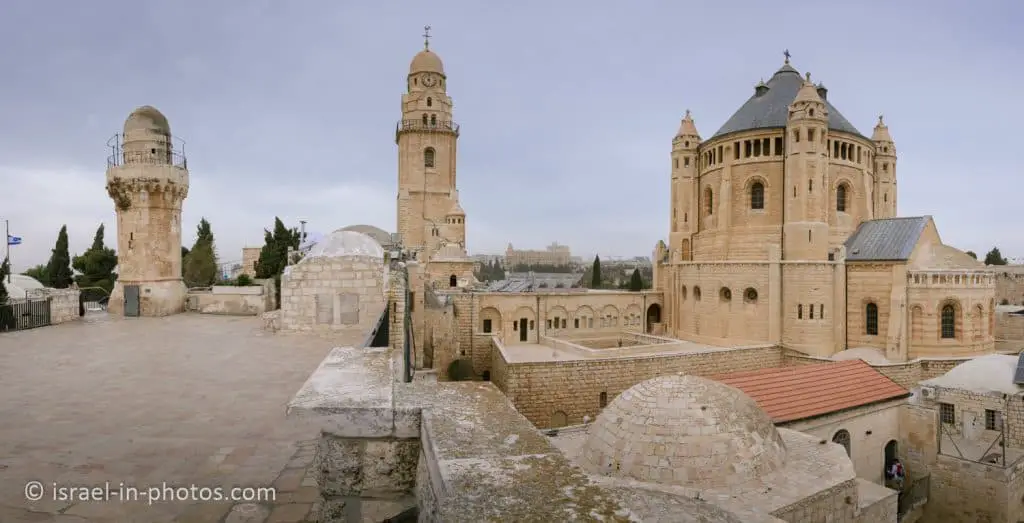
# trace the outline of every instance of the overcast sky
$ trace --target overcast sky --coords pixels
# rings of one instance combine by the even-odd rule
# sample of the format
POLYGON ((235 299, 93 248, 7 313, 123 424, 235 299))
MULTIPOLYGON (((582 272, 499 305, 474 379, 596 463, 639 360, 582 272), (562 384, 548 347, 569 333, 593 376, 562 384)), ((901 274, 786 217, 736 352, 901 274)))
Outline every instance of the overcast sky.
POLYGON ((310 230, 324 232, 359 222, 395 230, 396 158, 394 132, 409 62, 423 46, 423 25, 432 25, 432 47, 443 59, 461 133, 458 180, 471 253, 500 253, 509 241, 521 248, 540 248, 556 240, 580 254, 649 255, 656 241, 668 235, 670 145, 685 109, 691 109, 701 135, 708 138, 751 95, 755 84, 778 70, 788 47, 795 67, 827 85, 831 102, 867 136, 882 112, 899 149, 899 215, 933 214, 945 243, 983 253, 996 244, 1006 256, 1024 256, 1020 209, 1024 63, 1024 4, 1012 0, 979 2, 651 2, 517 1, 358 2, 353 0, 241 1, 6 1, 0 11, 0 213, 25 243, 11 249, 16 270, 46 261, 61 224, 68 224, 73 255, 87 248, 98 224, 107 223, 109 245, 114 246, 114 206, 104 190, 107 142, 135 107, 150 103, 169 117, 173 133, 185 140, 192 182, 183 217, 183 243, 191 246, 200 217, 211 220, 221 261, 239 260, 242 245, 262 245, 262 232, 278 215, 292 226, 304 218, 310 230))

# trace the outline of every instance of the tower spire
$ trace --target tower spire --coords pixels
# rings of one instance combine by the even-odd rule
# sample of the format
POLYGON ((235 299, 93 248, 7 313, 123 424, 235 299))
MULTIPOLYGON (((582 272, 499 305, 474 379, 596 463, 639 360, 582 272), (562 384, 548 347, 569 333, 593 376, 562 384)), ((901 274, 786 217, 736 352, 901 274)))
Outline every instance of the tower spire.
POLYGON ((422 35, 424 38, 424 46, 425 50, 429 50, 429 42, 431 26, 430 25, 426 25, 425 27, 424 25, 424 34, 422 35))

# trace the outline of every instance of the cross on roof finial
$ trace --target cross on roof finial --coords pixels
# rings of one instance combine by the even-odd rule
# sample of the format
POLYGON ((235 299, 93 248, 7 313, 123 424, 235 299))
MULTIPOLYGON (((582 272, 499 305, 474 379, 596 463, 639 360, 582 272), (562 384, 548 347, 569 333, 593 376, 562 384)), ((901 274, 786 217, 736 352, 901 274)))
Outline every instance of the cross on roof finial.
POLYGON ((425 26, 424 27, 424 33, 422 36, 425 38, 424 43, 425 49, 429 49, 429 42, 431 26, 427 25, 425 26))
POLYGON ((689 118, 691 117, 691 113, 690 109, 686 109, 685 112, 685 118, 689 118))
POLYGON ((878 125, 880 126, 884 125, 883 116, 881 113, 878 118, 878 125))
POLYGON ((785 48, 783 55, 784 53, 785 60, 785 64, 789 64, 791 55, 787 48, 786 50, 785 48))

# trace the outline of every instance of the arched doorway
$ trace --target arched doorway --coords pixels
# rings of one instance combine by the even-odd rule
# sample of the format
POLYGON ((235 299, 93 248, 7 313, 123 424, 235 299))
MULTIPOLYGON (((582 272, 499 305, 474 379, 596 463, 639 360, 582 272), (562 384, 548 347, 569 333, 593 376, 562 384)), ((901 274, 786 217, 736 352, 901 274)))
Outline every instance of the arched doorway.
POLYGON ((566 426, 568 424, 567 415, 564 411, 555 411, 551 416, 550 428, 558 428, 566 426))
POLYGON ((832 442, 839 444, 843 446, 848 456, 852 457, 851 448, 851 437, 849 432, 845 429, 841 429, 836 432, 832 438, 832 442))
POLYGON ((898 442, 895 440, 891 440, 884 446, 884 465, 883 478, 891 466, 894 460, 898 458, 898 442))
POLYGON ((449 279, 449 286, 452 287, 456 287, 457 285, 457 276, 453 274, 452 274, 449 279))
POLYGON ((647 312, 647 320, 646 324, 645 333, 651 332, 651 328, 653 324, 661 322, 661 308, 660 304, 654 303, 649 306, 647 312))

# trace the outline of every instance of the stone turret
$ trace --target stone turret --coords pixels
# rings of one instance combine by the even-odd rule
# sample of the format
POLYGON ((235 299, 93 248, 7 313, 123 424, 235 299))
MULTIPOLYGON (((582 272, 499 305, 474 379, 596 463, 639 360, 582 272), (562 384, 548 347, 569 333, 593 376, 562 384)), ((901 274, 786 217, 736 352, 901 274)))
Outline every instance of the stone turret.
POLYGON ((144 106, 133 111, 124 124, 123 132, 110 141, 113 153, 108 159, 106 178, 107 192, 114 201, 117 218, 117 251, 119 266, 118 278, 110 298, 108 310, 113 314, 129 316, 163 316, 184 311, 187 288, 182 280, 181 233, 181 214, 183 201, 188 194, 189 176, 183 150, 175 148, 169 124, 165 116, 152 106, 144 106))
POLYGON ((672 261, 692 261, 692 236, 696 231, 697 206, 698 148, 702 141, 688 109, 672 142, 672 156, 670 197, 671 203, 669 246, 672 261))
POLYGON ((786 131, 785 166, 785 210, 783 256, 789 260, 826 260, 828 252, 828 233, 827 206, 828 198, 827 169, 828 111, 808 73, 794 100, 790 105, 786 131))
POLYGON ((896 147, 881 114, 873 131, 872 140, 875 145, 874 169, 875 183, 873 194, 874 218, 891 218, 897 215, 897 188, 896 165, 897 160, 896 147))

